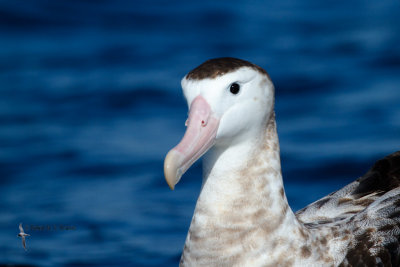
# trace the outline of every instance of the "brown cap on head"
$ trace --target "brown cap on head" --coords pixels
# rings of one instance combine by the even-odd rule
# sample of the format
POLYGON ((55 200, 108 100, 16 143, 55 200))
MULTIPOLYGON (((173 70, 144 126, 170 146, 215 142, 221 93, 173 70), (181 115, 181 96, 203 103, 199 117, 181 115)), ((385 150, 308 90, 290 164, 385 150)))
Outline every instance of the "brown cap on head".
POLYGON ((235 58, 227 57, 212 59, 206 61, 191 71, 186 75, 186 79, 199 80, 209 78, 215 78, 236 70, 242 67, 249 67, 254 69, 268 76, 269 77, 268 73, 262 68, 250 62, 243 60, 235 58))

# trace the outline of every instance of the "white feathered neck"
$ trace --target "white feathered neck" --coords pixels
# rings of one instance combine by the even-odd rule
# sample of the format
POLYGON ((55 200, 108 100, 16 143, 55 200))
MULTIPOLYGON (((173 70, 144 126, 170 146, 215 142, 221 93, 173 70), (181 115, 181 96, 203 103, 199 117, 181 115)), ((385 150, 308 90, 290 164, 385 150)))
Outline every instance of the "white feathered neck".
MULTIPOLYGON (((312 247, 306 245, 318 241, 310 232, 299 223, 289 206, 284 191, 281 173, 278 136, 276 130, 274 113, 268 121, 263 138, 232 146, 228 148, 216 147, 204 158, 204 173, 202 190, 198 199, 181 260, 181 266, 262 266, 267 263, 282 266, 296 262, 307 262, 313 258, 309 256, 314 253, 320 255, 324 248, 316 246, 312 247), (292 257, 294 250, 307 255, 307 259, 296 259, 292 257)), ((326 252, 326 261, 332 260, 326 252)))
POLYGON ((209 150, 204 159, 204 173, 203 184, 186 241, 180 264, 186 266, 400 266, 400 150, 376 162, 366 174, 343 188, 311 204, 294 214, 288 205, 284 192, 281 173, 278 140, 273 112, 274 88, 266 71, 249 62, 233 58, 219 58, 206 61, 186 75, 182 83, 184 93, 190 108, 192 101, 196 103, 192 116, 193 120, 179 145, 168 152, 163 166, 167 182, 172 190, 182 174, 203 152, 209 150), (234 82, 240 84, 240 94, 229 91, 234 82), (209 117, 216 123, 203 124, 209 117), (190 151, 194 146, 197 151, 190 151))

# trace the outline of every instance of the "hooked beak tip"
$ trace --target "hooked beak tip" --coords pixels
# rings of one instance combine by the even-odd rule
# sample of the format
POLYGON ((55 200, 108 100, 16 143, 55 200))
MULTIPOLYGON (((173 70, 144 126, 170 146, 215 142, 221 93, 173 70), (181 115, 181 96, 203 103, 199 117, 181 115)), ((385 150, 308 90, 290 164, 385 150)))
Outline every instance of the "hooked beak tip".
POLYGON ((174 190, 175 186, 179 181, 182 175, 179 175, 180 171, 179 170, 181 163, 182 159, 182 155, 178 152, 173 149, 172 150, 168 152, 167 156, 165 157, 164 166, 164 173, 166 181, 169 186, 171 190, 174 190))

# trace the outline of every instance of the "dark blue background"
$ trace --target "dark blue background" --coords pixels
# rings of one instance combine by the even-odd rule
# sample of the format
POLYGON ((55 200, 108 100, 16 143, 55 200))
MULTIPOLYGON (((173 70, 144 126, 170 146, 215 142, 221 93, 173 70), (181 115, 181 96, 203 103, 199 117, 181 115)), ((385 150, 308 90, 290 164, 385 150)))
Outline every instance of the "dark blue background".
POLYGON ((199 163, 186 174, 172 193, 163 179, 163 157, 183 136, 187 109, 180 90, 180 79, 190 70, 209 58, 227 56, 243 58, 264 67, 270 74, 276 86, 276 112, 281 145, 283 174, 290 204, 296 210, 355 179, 366 171, 376 159, 399 149, 400 137, 400 2, 396 0, 343 0, 199 1, 43 1, 0 1, 0 264, 27 264, 35 266, 177 266, 200 186, 201 170, 199 163), (17 235, 20 221, 31 236, 27 239, 28 251, 23 250, 17 235), (37 231, 36 226, 55 226, 49 230, 37 231), (76 229, 60 230, 60 225, 69 225, 76 229))

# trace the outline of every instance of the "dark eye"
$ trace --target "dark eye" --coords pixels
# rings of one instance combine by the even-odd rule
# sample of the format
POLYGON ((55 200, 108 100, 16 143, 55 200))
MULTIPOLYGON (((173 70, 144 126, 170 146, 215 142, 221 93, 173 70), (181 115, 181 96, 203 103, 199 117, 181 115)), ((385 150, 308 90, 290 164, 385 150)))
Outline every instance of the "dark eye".
POLYGON ((238 94, 240 90, 240 85, 237 83, 232 83, 230 87, 230 92, 233 94, 238 94))

